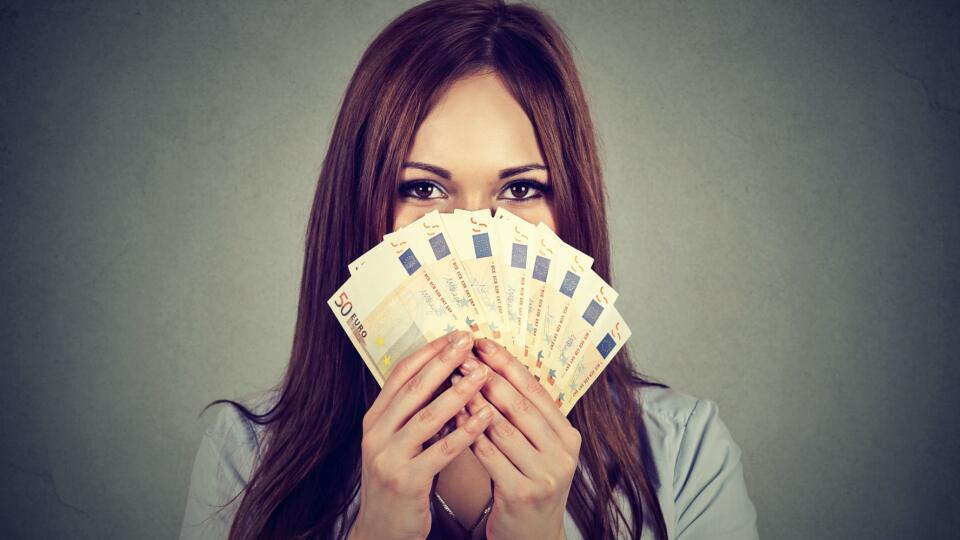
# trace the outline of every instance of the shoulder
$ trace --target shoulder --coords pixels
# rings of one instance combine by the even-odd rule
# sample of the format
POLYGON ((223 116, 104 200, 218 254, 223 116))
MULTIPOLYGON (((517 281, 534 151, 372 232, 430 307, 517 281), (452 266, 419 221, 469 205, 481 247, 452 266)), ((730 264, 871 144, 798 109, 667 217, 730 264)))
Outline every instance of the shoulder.
MULTIPOLYGON (((204 437, 208 438, 219 447, 221 451, 230 455, 245 456, 250 459, 260 454, 266 430, 264 426, 248 418, 236 407, 229 403, 218 404, 217 412, 212 422, 205 430, 204 437)), ((236 401, 255 414, 264 414, 274 405, 279 394, 279 390, 271 389, 254 395, 246 399, 236 401)))
POLYGON ((645 384, 635 389, 635 396, 642 405, 644 413, 652 415, 662 420, 674 421, 679 420, 684 424, 701 400, 697 397, 671 387, 663 387, 652 384, 645 384))
MULTIPOLYGON (((705 457, 710 453, 732 453, 735 458, 740 459, 740 449, 719 414, 720 410, 718 403, 712 400, 698 397, 674 388, 649 385, 645 385, 636 389, 635 394, 642 408, 645 431, 650 440, 651 445, 659 447, 665 454, 661 457, 674 459, 673 465, 683 465, 692 460, 705 457), (708 442, 708 446, 704 447, 702 442, 708 442)), ((672 480, 676 482, 683 471, 676 467, 672 480)))
POLYGON ((644 433, 658 477, 660 496, 665 518, 670 524, 672 515, 677 538, 709 538, 756 539, 756 510, 748 495, 744 481, 741 449, 720 415, 720 407, 716 401, 695 396, 673 388, 645 385, 635 390, 643 411, 644 433))
MULTIPOLYGON (((232 519, 240 500, 239 495, 245 487, 257 463, 264 440, 264 427, 248 419, 231 403, 217 404, 216 414, 209 426, 205 429, 195 456, 181 530, 181 538, 223 538, 228 533, 232 519)), ((276 390, 270 390, 256 395, 249 399, 237 401, 256 414, 263 414, 274 404, 278 394, 276 390)))

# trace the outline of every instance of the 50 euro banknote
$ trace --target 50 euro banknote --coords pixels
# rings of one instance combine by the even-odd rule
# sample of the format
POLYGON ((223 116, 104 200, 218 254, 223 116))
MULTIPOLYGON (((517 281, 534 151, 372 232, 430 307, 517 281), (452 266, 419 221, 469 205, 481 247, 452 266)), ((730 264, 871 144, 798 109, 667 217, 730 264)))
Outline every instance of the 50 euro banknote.
POLYGON ((591 269, 593 258, 565 243, 545 224, 534 225, 501 208, 494 215, 487 211, 430 212, 412 223, 385 236, 382 242, 349 264, 350 277, 328 300, 328 305, 375 379, 383 385, 396 363, 435 338, 455 330, 470 330, 476 339, 487 338, 499 342, 534 374, 566 415, 630 336, 630 330, 612 305, 618 294, 591 269))

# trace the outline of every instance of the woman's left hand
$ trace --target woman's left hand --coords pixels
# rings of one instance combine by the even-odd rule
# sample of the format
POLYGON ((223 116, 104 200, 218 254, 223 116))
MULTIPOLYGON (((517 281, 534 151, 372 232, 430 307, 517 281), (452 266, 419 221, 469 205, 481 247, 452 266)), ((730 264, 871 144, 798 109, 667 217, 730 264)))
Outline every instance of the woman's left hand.
POLYGON ((486 525, 487 537, 494 540, 536 538, 565 539, 563 522, 570 486, 578 463, 581 435, 561 412, 544 387, 504 348, 491 340, 483 339, 476 343, 480 359, 493 370, 483 389, 466 406, 472 415, 489 402, 493 405, 493 418, 488 429, 475 440, 472 450, 493 480, 494 503, 486 525))

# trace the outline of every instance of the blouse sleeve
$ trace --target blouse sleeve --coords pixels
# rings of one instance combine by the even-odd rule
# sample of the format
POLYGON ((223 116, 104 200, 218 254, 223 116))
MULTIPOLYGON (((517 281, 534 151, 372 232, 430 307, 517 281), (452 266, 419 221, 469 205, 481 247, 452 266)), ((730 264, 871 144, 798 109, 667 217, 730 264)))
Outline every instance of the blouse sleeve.
POLYGON ((756 511, 747 493, 741 462, 741 450, 732 437, 726 425, 718 416, 718 405, 711 400, 698 399, 686 421, 674 471, 674 489, 677 514, 677 540, 757 540, 756 511))
POLYGON ((227 405, 221 409, 214 424, 205 431, 195 458, 180 535, 181 540, 203 540, 224 539, 228 537, 234 514, 242 496, 235 497, 245 486, 250 473, 256 448, 255 436, 233 406, 227 405))

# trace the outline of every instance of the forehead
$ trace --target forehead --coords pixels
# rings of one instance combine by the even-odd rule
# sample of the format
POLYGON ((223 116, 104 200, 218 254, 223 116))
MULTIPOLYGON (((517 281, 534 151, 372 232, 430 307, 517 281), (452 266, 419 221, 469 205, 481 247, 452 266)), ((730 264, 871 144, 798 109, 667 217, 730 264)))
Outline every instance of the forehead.
POLYGON ((487 73, 468 77, 455 82, 437 102, 417 131, 408 160, 432 163, 452 170, 455 175, 460 171, 498 170, 510 165, 543 161, 538 148, 534 128, 522 108, 495 74, 487 73))

